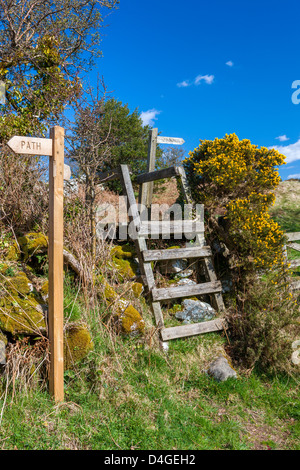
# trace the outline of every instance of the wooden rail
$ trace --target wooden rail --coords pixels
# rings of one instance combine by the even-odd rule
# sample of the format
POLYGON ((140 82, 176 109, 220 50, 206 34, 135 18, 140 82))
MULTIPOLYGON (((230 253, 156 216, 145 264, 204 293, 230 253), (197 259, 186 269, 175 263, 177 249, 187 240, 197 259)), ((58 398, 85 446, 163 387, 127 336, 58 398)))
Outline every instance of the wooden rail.
MULTIPOLYGON (((299 251, 300 253, 300 232, 294 232, 292 233, 287 233, 286 235, 288 240, 286 245, 285 249, 286 251, 286 247, 288 247, 296 251, 299 251)), ((290 260, 290 264, 291 268, 295 268, 300 266, 300 258, 298 259, 290 260)))

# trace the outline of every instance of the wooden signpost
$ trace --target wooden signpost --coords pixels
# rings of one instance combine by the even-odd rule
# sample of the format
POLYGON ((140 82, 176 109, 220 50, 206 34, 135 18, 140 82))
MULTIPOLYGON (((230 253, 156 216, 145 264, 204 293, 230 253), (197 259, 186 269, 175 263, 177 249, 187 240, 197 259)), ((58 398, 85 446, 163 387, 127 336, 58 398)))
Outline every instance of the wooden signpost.
POLYGON ((14 136, 7 144, 16 154, 41 155, 49 156, 49 246, 48 250, 49 260, 49 289, 48 312, 49 337, 50 345, 50 364, 49 387, 50 394, 54 397, 55 401, 60 402, 64 400, 64 382, 63 378, 64 370, 63 323, 63 190, 64 172, 65 168, 69 173, 69 168, 64 163, 64 128, 55 125, 50 131, 50 139, 18 136, 14 136))
MULTIPOLYGON (((181 145, 185 142, 182 138, 170 137, 158 136, 158 128, 154 128, 149 131, 148 161, 147 159, 147 173, 155 170, 156 150, 157 144, 181 145)), ((151 205, 153 192, 153 182, 148 182, 143 184, 141 189, 140 203, 150 209, 151 205)))

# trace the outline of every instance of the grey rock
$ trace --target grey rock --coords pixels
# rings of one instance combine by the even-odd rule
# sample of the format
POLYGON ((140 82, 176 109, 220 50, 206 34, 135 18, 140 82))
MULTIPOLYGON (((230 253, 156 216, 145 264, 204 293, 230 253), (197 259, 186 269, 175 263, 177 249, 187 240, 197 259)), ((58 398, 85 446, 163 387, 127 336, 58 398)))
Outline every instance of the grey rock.
POLYGON ((197 283, 191 279, 187 278, 183 278, 181 279, 177 282, 178 287, 179 286, 186 285, 196 285, 197 283))
POLYGON ((208 369, 207 371, 208 375, 212 376, 216 381, 221 382, 233 377, 233 378, 237 378, 237 373, 229 363, 226 357, 222 355, 219 356, 219 357, 210 364, 208 369))
POLYGON ((6 363, 6 359, 5 346, 5 342, 2 340, 0 340, 0 364, 5 365, 6 363))
POLYGON ((162 274, 174 274, 183 273, 184 271, 187 267, 187 261, 183 259, 179 259, 177 260, 173 260, 163 261, 160 263, 159 270, 162 274))
POLYGON ((186 269, 181 272, 178 272, 176 275, 176 279, 177 277, 182 278, 187 278, 193 274, 193 270, 189 269, 186 269))
POLYGON ((189 323, 207 321, 212 320, 216 316, 216 312, 208 303, 202 302, 198 300, 189 299, 185 299, 182 303, 184 308, 182 311, 178 311, 175 315, 177 319, 182 320, 185 325, 189 323))
POLYGON ((231 292, 233 285, 232 281, 228 279, 222 281, 222 293, 224 293, 231 292))

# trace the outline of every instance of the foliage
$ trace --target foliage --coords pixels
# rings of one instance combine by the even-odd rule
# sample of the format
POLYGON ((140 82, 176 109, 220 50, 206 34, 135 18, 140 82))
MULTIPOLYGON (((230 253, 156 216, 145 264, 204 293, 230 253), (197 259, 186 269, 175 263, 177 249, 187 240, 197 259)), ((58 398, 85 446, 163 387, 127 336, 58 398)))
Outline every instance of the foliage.
POLYGON ((274 192, 280 181, 276 166, 284 163, 284 157, 278 151, 252 145, 249 140, 240 140, 234 133, 213 141, 202 141, 184 162, 195 202, 204 204, 208 241, 213 248, 217 247, 216 262, 219 277, 231 280, 233 285, 231 295, 227 296, 229 311, 228 320, 232 327, 231 332, 233 357, 239 358, 249 369, 258 363, 263 369, 289 370, 292 341, 296 339, 295 323, 299 315, 299 308, 289 286, 290 275, 284 253, 285 236, 279 225, 270 217, 269 210, 275 199, 274 192), (272 272, 272 279, 268 278, 272 272))
MULTIPOLYGON (((72 144, 71 158, 76 164, 80 173, 87 175, 97 169, 97 172, 103 172, 111 170, 122 164, 130 165, 133 175, 146 171, 149 136, 149 126, 143 126, 137 108, 132 113, 127 105, 113 98, 107 99, 105 86, 102 81, 104 92, 101 97, 92 98, 89 102, 78 104, 75 117, 75 124, 72 130, 72 136, 70 140, 72 144)), ((157 160, 160 161, 161 151, 158 146, 157 151, 157 160)))
POLYGON ((36 158, 21 156, 17 156, 10 153, 0 153, 0 225, 3 230, 8 227, 17 234, 31 230, 38 229, 44 230, 46 222, 48 205, 48 190, 45 184, 41 181, 43 178, 43 172, 36 158))
POLYGON ((231 349, 231 356, 251 370, 255 366, 275 373, 282 372, 296 373, 297 366, 293 365, 291 360, 293 341, 299 337, 300 330, 299 325, 299 308, 296 294, 292 293, 288 282, 284 281, 285 273, 279 276, 277 272, 266 275, 260 279, 256 277, 248 278, 243 293, 239 293, 238 301, 234 310, 229 313, 230 335, 232 340, 231 349))
POLYGON ((95 0, 88 2, 84 0, 69 1, 61 0, 55 0, 46 3, 39 0, 22 0, 18 2, 0 2, 0 80, 4 80, 6 87, 6 105, 1 108, 0 133, 0 143, 7 140, 11 135, 44 134, 47 126, 61 114, 66 104, 72 101, 80 92, 81 86, 78 77, 78 71, 95 53, 99 53, 99 29, 103 23, 102 7, 110 9, 116 6, 117 0, 95 0))
MULTIPOLYGON (((216 333, 172 342, 167 355, 152 344, 111 336, 99 321, 100 311, 95 313, 95 329, 93 333, 96 344, 89 357, 73 370, 65 372, 65 402, 58 404, 53 402, 44 386, 18 393, 21 376, 17 377, 14 384, 9 381, 6 395, 7 376, 0 377, 0 435, 1 449, 51 450, 124 450, 158 450, 183 449, 191 451, 221 449, 242 450, 299 449, 299 426, 297 431, 299 412, 299 402, 297 394, 297 382, 291 378, 262 376, 255 371, 250 377, 244 376, 221 383, 217 383, 203 372, 203 357, 211 356, 220 340, 216 333)), ((27 352, 28 368, 34 360, 27 352)))
POLYGON ((181 165, 185 153, 183 148, 169 146, 163 150, 160 166, 162 168, 167 168, 171 166, 181 165))
POLYGON ((284 156, 274 149, 259 148, 248 140, 240 141, 234 133, 213 141, 201 141, 199 147, 194 149, 184 163, 195 203, 205 203, 205 213, 209 239, 217 236, 218 242, 224 243, 230 251, 230 259, 231 267, 236 269, 236 274, 251 272, 261 268, 265 269, 279 266, 284 262, 283 253, 284 235, 278 224, 271 219, 268 210, 275 200, 274 191, 280 182, 280 178, 276 166, 284 163, 284 156))

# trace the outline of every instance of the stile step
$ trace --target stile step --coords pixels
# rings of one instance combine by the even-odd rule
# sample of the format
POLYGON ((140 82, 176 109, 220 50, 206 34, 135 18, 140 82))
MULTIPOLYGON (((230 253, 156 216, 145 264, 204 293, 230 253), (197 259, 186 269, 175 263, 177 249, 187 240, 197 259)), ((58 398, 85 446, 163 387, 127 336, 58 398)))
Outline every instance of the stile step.
POLYGON ((222 285, 220 281, 216 281, 214 282, 208 282, 195 285, 186 286, 188 285, 166 288, 153 288, 151 292, 152 294, 153 301, 160 301, 173 299, 178 298, 190 297, 199 295, 215 293, 222 292, 222 285))
POLYGON ((203 247, 183 248, 160 250, 147 250, 142 252, 144 261, 146 262, 155 261, 174 260, 178 259, 197 258, 209 257, 212 256, 211 248, 208 245, 203 247))
POLYGON ((173 339, 201 334, 209 332, 218 331, 223 330, 225 327, 221 318, 216 319, 204 322, 185 325, 181 325, 176 327, 169 327, 161 329, 161 336, 163 341, 167 341, 173 339))
POLYGON ((141 222, 139 229, 138 236, 141 237, 163 235, 168 235, 172 234, 177 235, 204 233, 204 223, 198 220, 181 220, 179 221, 155 221, 141 222))

